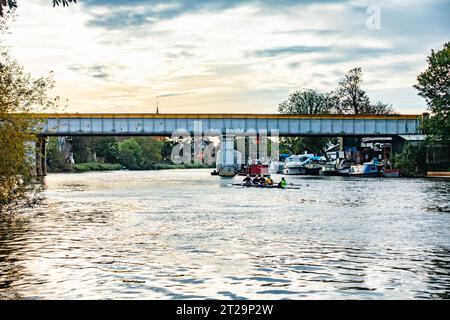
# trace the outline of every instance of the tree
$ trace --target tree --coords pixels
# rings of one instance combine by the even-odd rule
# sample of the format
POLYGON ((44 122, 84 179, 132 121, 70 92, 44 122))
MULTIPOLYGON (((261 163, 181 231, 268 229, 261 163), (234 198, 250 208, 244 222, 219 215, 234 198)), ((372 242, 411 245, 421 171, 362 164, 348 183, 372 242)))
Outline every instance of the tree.
POLYGON ((140 146, 142 150, 142 154, 143 158, 141 166, 141 169, 149 169, 156 163, 160 163, 162 159, 162 142, 156 141, 155 139, 146 137, 137 137, 135 139, 140 146))
POLYGON ((333 112, 332 104, 327 101, 330 98, 326 95, 316 90, 308 89, 297 91, 290 95, 287 100, 279 104, 278 111, 282 114, 328 114, 333 112))
POLYGON ((95 152, 97 157, 102 159, 106 163, 118 163, 119 152, 118 145, 117 141, 115 137, 93 137, 88 144, 91 151, 95 152))
MULTIPOLYGON (((39 199, 38 195, 43 186, 35 178, 35 161, 33 143, 37 141, 37 136, 31 132, 39 129, 41 123, 29 114, 35 112, 43 112, 56 109, 58 99, 49 98, 48 92, 55 86, 51 75, 35 79, 22 68, 16 61, 11 58, 5 48, 0 45, 0 212, 9 210, 21 206, 33 205, 39 199)), ((12 0, 0 0, 0 35, 7 30, 10 15, 5 15, 5 7, 12 11, 16 6, 16 2, 12 0)))
POLYGON ((337 113, 342 114, 391 114, 395 112, 390 105, 379 102, 373 106, 370 101, 370 100, 365 91, 361 87, 362 81, 362 69, 358 67, 357 68, 351 69, 345 76, 343 80, 339 82, 339 86, 337 90, 331 94, 337 101, 336 105, 337 113))
MULTIPOLYGON (((316 90, 307 89, 305 90, 300 90, 295 92, 289 96, 288 100, 280 103, 278 110, 281 114, 328 114, 333 112, 334 103, 329 95, 320 92, 316 90)), ((326 148, 331 142, 330 138, 312 137, 301 137, 299 138, 284 138, 282 141, 282 145, 292 152, 298 154, 305 150, 313 153, 320 153, 326 156, 326 148)))
POLYGON ((407 143, 401 153, 394 156, 394 162, 397 169, 400 169, 401 175, 407 177, 413 177, 422 176, 426 175, 427 167, 426 161, 427 147, 425 143, 422 143, 418 145, 412 145, 411 143, 407 143))
POLYGON ((173 141, 167 138, 163 142, 161 153, 163 162, 171 162, 171 155, 173 148, 175 144, 173 141))
POLYGON ((70 165, 63 153, 59 150, 58 145, 58 137, 51 137, 48 139, 47 150, 47 154, 46 158, 49 172, 61 172, 70 171, 70 165))
POLYGON ((419 91, 419 95, 426 99, 428 110, 432 113, 430 117, 424 121, 423 127, 424 131, 430 135, 431 141, 447 144, 450 144, 450 42, 446 42, 442 49, 436 52, 432 50, 431 55, 427 58, 428 66, 426 70, 420 74, 417 78, 418 83, 414 87, 419 91))
POLYGON ((91 162, 91 151, 89 147, 90 139, 90 137, 85 137, 73 136, 67 138, 67 142, 70 144, 74 159, 75 163, 84 163, 91 162))
POLYGON ((118 146, 119 150, 119 159, 120 163, 128 169, 133 170, 137 170, 141 169, 144 159, 143 151, 139 143, 133 138, 120 142, 118 146))
POLYGON ((32 112, 41 112, 55 107, 57 101, 48 97, 48 92, 53 86, 52 76, 34 79, 15 61, 10 58, 7 53, 0 53, 0 211, 10 209, 18 205, 28 205, 34 203, 40 187, 36 182, 33 175, 34 167, 31 143, 37 139, 31 132, 39 127, 39 122, 26 114, 32 112))

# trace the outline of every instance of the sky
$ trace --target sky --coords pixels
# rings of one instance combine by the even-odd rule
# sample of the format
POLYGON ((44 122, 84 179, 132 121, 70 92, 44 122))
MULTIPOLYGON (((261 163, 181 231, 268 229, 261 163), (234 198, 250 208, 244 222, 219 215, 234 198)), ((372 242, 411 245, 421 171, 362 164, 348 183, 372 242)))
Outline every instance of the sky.
POLYGON ((65 8, 52 8, 50 0, 19 0, 18 16, 12 24, 6 40, 12 55, 34 76, 44 76, 53 70, 56 86, 52 93, 68 100, 66 112, 89 112, 154 113, 158 104, 160 113, 276 113, 278 104, 296 90, 310 88, 325 92, 332 91, 350 68, 361 67, 364 74, 363 87, 373 102, 380 101, 391 104, 400 113, 420 113, 426 110, 425 102, 413 87, 418 74, 426 68, 426 59, 432 49, 439 50, 450 37, 450 0, 315 0, 298 1, 284 0, 193 0, 189 1, 117 0, 78 0, 78 4, 65 8))

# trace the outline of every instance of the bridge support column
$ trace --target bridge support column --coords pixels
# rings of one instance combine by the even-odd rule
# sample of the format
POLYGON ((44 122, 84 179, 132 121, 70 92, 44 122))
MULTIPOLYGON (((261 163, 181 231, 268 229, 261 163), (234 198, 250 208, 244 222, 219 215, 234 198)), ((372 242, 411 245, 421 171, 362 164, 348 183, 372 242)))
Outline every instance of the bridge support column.
POLYGON ((224 134, 221 138, 220 156, 218 170, 219 168, 219 175, 225 177, 232 177, 236 175, 235 165, 234 136, 235 135, 224 134))
POLYGON ((36 151, 36 175, 39 177, 48 175, 47 174, 46 151, 46 148, 47 138, 43 136, 39 136, 36 142, 35 153, 36 151))

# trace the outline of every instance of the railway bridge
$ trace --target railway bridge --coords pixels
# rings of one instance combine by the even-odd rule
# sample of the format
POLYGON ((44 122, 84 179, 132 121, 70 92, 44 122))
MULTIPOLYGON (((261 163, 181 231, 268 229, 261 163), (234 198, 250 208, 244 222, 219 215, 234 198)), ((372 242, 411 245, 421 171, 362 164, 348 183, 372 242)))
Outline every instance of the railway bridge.
POLYGON ((182 132, 193 135, 200 131, 204 133, 217 133, 221 141, 221 150, 220 160, 223 172, 234 171, 234 136, 228 133, 254 133, 255 135, 273 133, 283 137, 310 136, 336 136, 340 137, 353 136, 365 137, 390 136, 411 136, 420 134, 421 115, 294 115, 266 114, 219 114, 215 113, 163 114, 134 114, 112 113, 108 114, 96 113, 55 113, 51 114, 35 114, 34 116, 42 120, 42 124, 37 131, 39 137, 36 147, 36 163, 38 175, 46 175, 46 137, 51 136, 171 136, 176 132, 182 132))

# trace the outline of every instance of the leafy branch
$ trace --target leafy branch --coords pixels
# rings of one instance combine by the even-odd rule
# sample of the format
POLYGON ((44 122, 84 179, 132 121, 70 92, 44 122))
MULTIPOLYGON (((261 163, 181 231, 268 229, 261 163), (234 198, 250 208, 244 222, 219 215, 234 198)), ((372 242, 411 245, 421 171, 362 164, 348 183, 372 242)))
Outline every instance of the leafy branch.
MULTIPOLYGON (((15 0, 0 0, 0 16, 3 17, 6 12, 11 11, 17 8, 17 1, 15 0)), ((53 7, 62 5, 63 7, 67 7, 71 3, 77 3, 77 0, 52 0, 53 7)))
POLYGON ((69 3, 77 3, 77 1, 75 0, 52 0, 53 6, 53 7, 58 6, 61 4, 63 5, 63 7, 69 6, 69 3))

